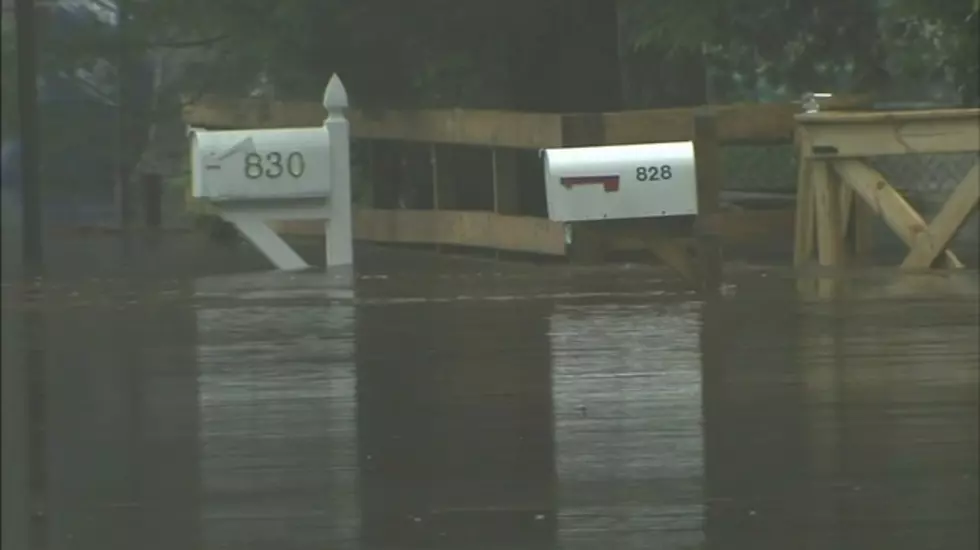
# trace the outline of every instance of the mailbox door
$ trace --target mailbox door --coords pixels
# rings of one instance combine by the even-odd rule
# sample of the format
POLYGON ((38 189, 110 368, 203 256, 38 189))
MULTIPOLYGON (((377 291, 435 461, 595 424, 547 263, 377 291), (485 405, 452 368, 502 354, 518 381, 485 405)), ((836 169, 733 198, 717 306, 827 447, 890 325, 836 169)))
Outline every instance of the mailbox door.
POLYGON ((191 139, 192 189, 194 197, 208 199, 213 201, 291 199, 327 197, 330 189, 329 170, 329 135, 325 128, 293 128, 292 129, 194 132, 191 139))
POLYGON ((697 213, 697 197, 693 142, 688 142, 553 149, 545 151, 546 190, 550 219, 565 222, 693 215, 697 213))

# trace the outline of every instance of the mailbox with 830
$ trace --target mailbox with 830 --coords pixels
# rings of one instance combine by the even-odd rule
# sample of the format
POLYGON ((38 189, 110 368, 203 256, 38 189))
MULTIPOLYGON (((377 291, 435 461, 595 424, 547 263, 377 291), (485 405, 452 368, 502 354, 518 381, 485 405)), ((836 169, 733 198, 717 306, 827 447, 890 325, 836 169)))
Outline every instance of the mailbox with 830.
POLYGON ((215 201, 235 201, 255 199, 292 199, 327 198, 330 192, 329 135, 325 128, 309 128, 274 130, 213 131, 195 132, 191 138, 192 190, 194 197, 215 201))

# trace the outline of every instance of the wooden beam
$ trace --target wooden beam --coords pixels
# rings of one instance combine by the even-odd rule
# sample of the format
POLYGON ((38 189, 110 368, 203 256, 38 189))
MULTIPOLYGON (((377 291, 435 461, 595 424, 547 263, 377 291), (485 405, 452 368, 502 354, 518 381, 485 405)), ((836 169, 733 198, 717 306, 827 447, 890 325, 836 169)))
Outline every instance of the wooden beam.
POLYGON ((576 147, 599 146, 608 144, 605 127, 605 115, 597 113, 583 113, 581 114, 569 114, 561 115, 561 145, 565 147, 576 147))
MULTIPOLYGON (((842 184, 839 189, 841 233, 845 244, 843 251, 846 262, 860 262, 866 259, 866 255, 870 253, 873 241, 872 228, 873 216, 871 210, 863 201, 855 199, 856 194, 852 187, 842 184)), ((832 176, 837 177, 836 173, 832 171, 832 176)))
MULTIPOLYGON (((579 145, 589 145, 685 141, 693 139, 695 117, 701 108, 678 108, 618 112, 592 115, 536 113, 493 110, 433 109, 412 110, 352 111, 349 115, 352 137, 360 139, 392 140, 537 149, 570 145, 562 140, 571 119, 590 119, 603 132, 589 132, 591 142, 603 135, 598 142, 586 144, 575 138, 579 145)), ((326 115, 320 102, 289 102, 254 99, 229 99, 207 96, 186 105, 183 114, 185 122, 192 126, 210 128, 250 128, 309 127, 321 125, 326 115)), ((725 142, 769 142, 786 140, 792 136, 795 123, 793 117, 801 109, 797 103, 779 104, 747 104, 711 106, 718 116, 718 137, 725 142)), ((847 108, 868 103, 867 96, 833 98, 826 103, 825 108, 847 108)))
MULTIPOLYGON (((793 116, 801 111, 801 105, 794 103, 777 103, 773 104, 741 104, 708 106, 717 115, 717 133, 720 140, 727 143, 740 142, 777 142, 791 139, 796 125, 793 116)), ((679 108, 628 111, 602 114, 606 137, 605 144, 619 144, 688 141, 694 138, 694 117, 705 107, 679 108)), ((870 101, 870 96, 841 96, 830 99, 823 104, 824 108, 837 109, 868 105, 870 101)))
POLYGON ((901 266, 908 269, 928 268, 939 255, 945 250, 980 202, 980 165, 975 164, 954 190, 945 203, 943 207, 926 230, 918 234, 910 251, 901 266))
POLYGON ((842 235, 846 235, 849 227, 852 221, 852 213, 854 205, 854 192, 852 188, 846 185, 840 187, 839 193, 840 207, 840 218, 842 235))
POLYGON ((804 157, 827 158, 847 158, 915 153, 943 153, 974 152, 980 150, 980 109, 958 109, 954 110, 871 113, 836 113, 832 112, 796 115, 796 121, 804 128, 810 145, 802 150, 804 157))
MULTIPOLYGON (((876 214, 880 216, 899 238, 910 247, 914 247, 919 234, 927 230, 927 223, 886 180, 881 174, 860 160, 838 160, 832 162, 833 168, 846 184, 850 186, 876 214)), ((947 249, 944 253, 947 264, 951 267, 961 268, 963 265, 953 252, 947 249)))
POLYGON ((433 109, 412 111, 355 112, 350 115, 353 137, 364 139, 387 139, 411 141, 536 149, 561 146, 561 116, 556 114, 529 113, 487 110, 433 109))
POLYGON ((799 113, 795 117, 798 122, 808 125, 865 123, 883 125, 901 124, 911 122, 934 122, 966 120, 977 121, 980 117, 980 108, 951 108, 944 109, 906 110, 894 111, 851 111, 825 110, 815 113, 799 113))
POLYGON ((611 145, 642 143, 689 141, 693 139, 694 131, 693 123, 694 109, 690 108, 680 108, 606 113, 602 115, 606 136, 605 143, 611 145))
MULTIPOLYGON (((407 111, 352 111, 349 115, 352 137, 359 139, 397 140, 435 143, 481 145, 533 149, 561 146, 561 115, 488 110, 428 109, 407 111)), ((184 108, 183 121, 192 126, 211 128, 246 128, 309 127, 321 125, 326 115, 323 106, 316 102, 290 102, 243 99, 234 100, 206 97, 184 108)))
MULTIPOLYGON (((563 224, 538 217, 500 215, 488 212, 379 209, 356 209, 354 216, 354 238, 361 241, 398 244, 436 244, 477 247, 560 256, 566 255, 563 224)), ((717 231, 725 245, 746 245, 787 235, 793 223, 793 210, 785 209, 760 211, 735 211, 720 213, 717 218, 717 231)), ((620 223, 593 233, 611 251, 653 251, 664 248, 661 244, 650 242, 655 237, 651 220, 637 220, 620 223)), ((323 220, 275 221, 269 225, 286 235, 307 236, 323 236, 324 227, 323 220)), ((689 248, 694 242, 693 238, 671 234, 659 236, 660 240, 676 241, 676 247, 689 248)))
POLYGON ((565 253, 564 231, 562 225, 543 218, 501 215, 489 212, 464 211, 378 210, 360 210, 355 210, 354 221, 354 236, 356 240, 390 243, 413 244, 434 244, 486 248, 507 251, 535 253, 562 257, 565 253))
MULTIPOLYGON (((685 247, 675 254, 685 254, 691 267, 687 270, 695 275, 695 283, 705 292, 715 292, 721 287, 723 275, 722 238, 716 231, 712 221, 720 214, 720 196, 724 183, 724 175, 718 124, 718 116, 712 111, 703 110, 696 114, 694 120, 694 144, 698 211, 695 230, 697 240, 696 261, 692 261, 685 247)), ((691 274, 685 274, 684 267, 674 267, 690 280, 691 274)), ((671 261, 679 264, 680 259, 671 261)))
POLYGON ((812 161, 806 158, 799 158, 796 204, 796 210, 794 230, 795 239, 794 244, 794 266, 800 267, 812 258, 815 239, 815 205, 811 174, 811 167, 812 161))
POLYGON ((811 178, 815 201, 817 244, 818 260, 821 266, 834 267, 841 265, 843 258, 842 250, 843 242, 841 231, 839 190, 841 186, 831 174, 826 161, 812 161, 811 170, 811 178))

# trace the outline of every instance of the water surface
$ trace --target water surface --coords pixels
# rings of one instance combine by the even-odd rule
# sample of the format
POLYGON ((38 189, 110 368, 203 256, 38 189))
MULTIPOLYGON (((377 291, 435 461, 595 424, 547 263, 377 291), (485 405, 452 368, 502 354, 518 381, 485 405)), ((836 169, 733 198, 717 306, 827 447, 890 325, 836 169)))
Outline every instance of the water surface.
POLYGON ((636 265, 586 268, 436 257, 429 253, 368 249, 359 251, 360 273, 353 287, 317 273, 293 275, 254 271, 262 266, 248 251, 185 245, 139 254, 123 268, 112 264, 116 249, 86 241, 63 252, 55 272, 35 288, 8 278, 3 295, 3 549, 280 549, 499 548, 504 549, 693 548, 964 549, 978 546, 978 304, 976 276, 902 278, 880 273, 857 276, 846 299, 816 302, 800 295, 798 282, 779 270, 731 268, 723 297, 705 302, 661 271, 636 265))

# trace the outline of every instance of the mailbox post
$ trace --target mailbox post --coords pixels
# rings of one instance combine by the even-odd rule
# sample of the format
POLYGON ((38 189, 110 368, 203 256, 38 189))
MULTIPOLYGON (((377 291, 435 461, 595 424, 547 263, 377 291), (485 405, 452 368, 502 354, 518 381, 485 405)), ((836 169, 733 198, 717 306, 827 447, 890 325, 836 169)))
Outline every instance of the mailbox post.
POLYGON ((330 81, 325 91, 323 103, 329 114, 324 124, 330 138, 330 173, 331 181, 335 182, 328 205, 329 213, 326 231, 326 266, 353 266, 352 230, 350 150, 350 135, 349 124, 345 112, 349 104, 346 91, 338 78, 334 76, 330 81))
POLYGON ((222 218, 232 224, 280 270, 291 271, 307 269, 308 265, 287 243, 268 226, 269 221, 326 219, 326 268, 353 267, 349 141, 349 130, 344 111, 348 105, 346 92, 335 74, 326 88, 323 103, 329 114, 322 127, 223 131, 195 131, 191 133, 192 196, 213 205, 222 218))

